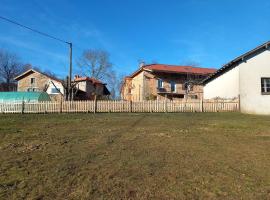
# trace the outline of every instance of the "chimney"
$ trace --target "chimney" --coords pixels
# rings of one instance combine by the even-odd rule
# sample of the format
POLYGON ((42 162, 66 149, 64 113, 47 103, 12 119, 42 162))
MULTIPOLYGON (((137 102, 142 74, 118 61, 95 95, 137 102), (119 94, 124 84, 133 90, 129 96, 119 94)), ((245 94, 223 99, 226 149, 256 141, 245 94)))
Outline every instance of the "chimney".
POLYGON ((77 79, 81 77, 79 75, 75 75, 74 78, 75 79, 77 79))

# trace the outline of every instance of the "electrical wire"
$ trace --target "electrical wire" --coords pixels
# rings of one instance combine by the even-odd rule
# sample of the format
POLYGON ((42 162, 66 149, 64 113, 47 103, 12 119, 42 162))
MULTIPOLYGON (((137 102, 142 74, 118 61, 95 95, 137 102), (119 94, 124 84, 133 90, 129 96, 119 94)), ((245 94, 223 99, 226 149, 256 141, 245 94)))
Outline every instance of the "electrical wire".
POLYGON ((36 33, 44 36, 58 41, 63 43, 68 44, 70 45, 71 43, 64 40, 48 34, 35 29, 34 29, 22 24, 15 21, 2 16, 0 16, 0 20, 1 19, 5 21, 21 27, 29 30, 36 33))

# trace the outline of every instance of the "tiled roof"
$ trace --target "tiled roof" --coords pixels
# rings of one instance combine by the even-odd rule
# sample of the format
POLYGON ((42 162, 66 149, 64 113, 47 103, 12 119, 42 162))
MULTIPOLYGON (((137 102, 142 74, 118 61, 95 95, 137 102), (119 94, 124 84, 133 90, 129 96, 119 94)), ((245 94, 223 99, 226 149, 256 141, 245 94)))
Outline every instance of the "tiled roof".
POLYGON ((175 65, 157 64, 151 64, 149 65, 145 65, 141 68, 136 71, 130 76, 129 77, 131 78, 135 76, 143 70, 146 70, 154 72, 175 73, 183 74, 184 73, 204 75, 209 75, 215 73, 216 69, 212 68, 206 68, 187 66, 175 65))
POLYGON ((101 82, 101 81, 94 78, 86 77, 75 77, 74 81, 76 82, 85 81, 90 81, 94 84, 105 84, 101 82))
POLYGON ((154 64, 150 65, 147 65, 143 67, 144 69, 154 71, 170 72, 175 73, 184 73, 201 74, 211 74, 215 72, 216 70, 217 69, 209 68, 204 68, 188 66, 169 65, 160 64, 154 64))

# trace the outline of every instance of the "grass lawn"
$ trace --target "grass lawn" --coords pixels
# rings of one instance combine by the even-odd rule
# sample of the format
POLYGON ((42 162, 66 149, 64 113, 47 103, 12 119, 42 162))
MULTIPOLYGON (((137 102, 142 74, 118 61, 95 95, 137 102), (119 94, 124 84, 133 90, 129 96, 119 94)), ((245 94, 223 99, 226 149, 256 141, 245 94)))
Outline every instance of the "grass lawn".
POLYGON ((0 199, 163 199, 270 199, 270 117, 246 115, 235 113, 187 113, 183 114, 71 114, 25 115, 0 115, 0 199))

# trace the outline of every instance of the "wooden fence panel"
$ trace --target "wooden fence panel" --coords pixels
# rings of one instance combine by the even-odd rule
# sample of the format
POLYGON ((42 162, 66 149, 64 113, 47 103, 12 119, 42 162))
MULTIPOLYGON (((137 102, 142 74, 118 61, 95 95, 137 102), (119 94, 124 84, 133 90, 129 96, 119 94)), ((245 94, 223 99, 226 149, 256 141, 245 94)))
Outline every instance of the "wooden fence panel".
POLYGON ((52 102, 18 102, 0 103, 0 113, 66 113, 79 113, 86 112, 84 113, 93 112, 133 112, 138 113, 143 112, 147 113, 154 112, 173 112, 171 113, 178 112, 235 112, 239 111, 239 100, 193 100, 171 101, 170 100, 164 101, 156 101, 152 100, 146 101, 136 101, 132 102, 128 101, 104 100, 100 101, 74 101, 52 102))
POLYGON ((16 102, 12 103, 0 103, 0 113, 22 113, 23 108, 22 105, 23 105, 22 102, 16 102))

